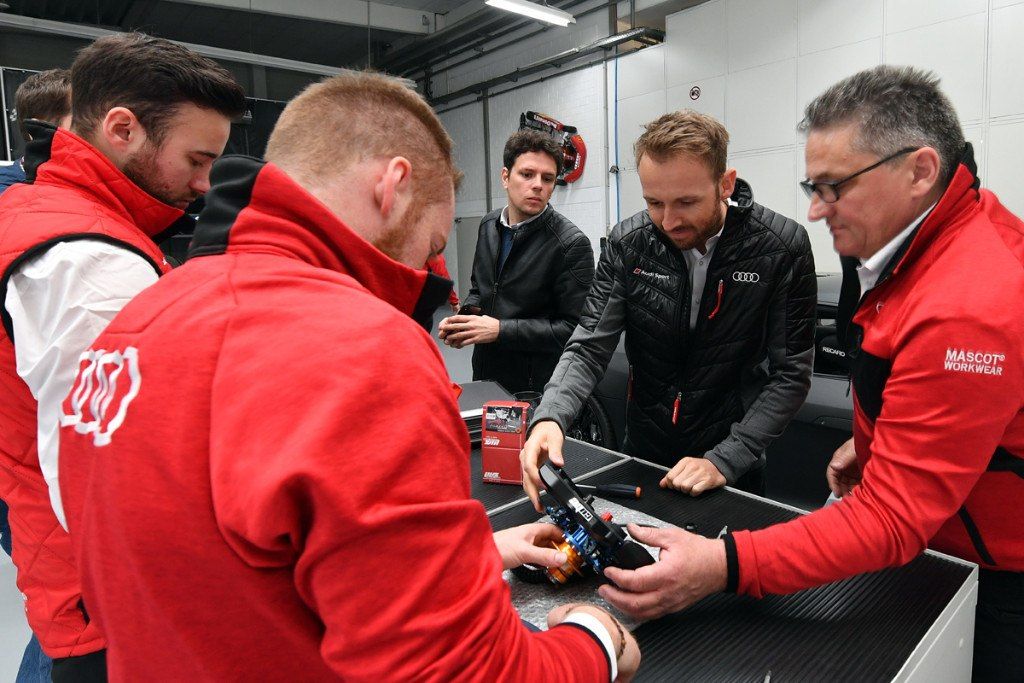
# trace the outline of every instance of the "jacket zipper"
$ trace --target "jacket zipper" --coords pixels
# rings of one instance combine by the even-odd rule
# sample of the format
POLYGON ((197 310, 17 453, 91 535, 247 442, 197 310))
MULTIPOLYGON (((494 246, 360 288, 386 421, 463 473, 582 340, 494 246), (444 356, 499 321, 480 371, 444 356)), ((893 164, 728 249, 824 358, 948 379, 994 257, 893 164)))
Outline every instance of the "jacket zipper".
POLYGON ((627 395, 627 403, 632 402, 633 393, 634 373, 632 363, 628 367, 627 395))
POLYGON ((493 313, 501 283, 501 276, 508 265, 515 247, 519 234, 518 228, 512 235, 512 242, 511 246, 499 273, 498 267, 500 262, 501 244, 501 240, 499 240, 498 258, 495 262, 495 268, 494 285, 492 293, 491 302, 488 314, 493 313))
POLYGON ((707 317, 710 320, 714 319, 720 309, 722 303, 724 288, 724 280, 720 279, 717 288, 717 292, 716 303, 714 308, 707 317))
MULTIPOLYGON (((683 277, 680 278, 679 294, 677 299, 680 304, 676 309, 675 330, 683 330, 682 335, 686 340, 684 351, 681 355, 682 361, 679 366, 679 382, 681 383, 685 375, 686 368, 685 359, 687 355, 686 350, 690 343, 693 331, 689 330, 689 317, 692 294, 691 274, 683 254, 679 252, 677 257, 682 266, 683 277)), ((682 396, 681 388, 677 388, 677 393, 673 403, 672 416, 672 425, 676 426, 678 422, 682 396)))

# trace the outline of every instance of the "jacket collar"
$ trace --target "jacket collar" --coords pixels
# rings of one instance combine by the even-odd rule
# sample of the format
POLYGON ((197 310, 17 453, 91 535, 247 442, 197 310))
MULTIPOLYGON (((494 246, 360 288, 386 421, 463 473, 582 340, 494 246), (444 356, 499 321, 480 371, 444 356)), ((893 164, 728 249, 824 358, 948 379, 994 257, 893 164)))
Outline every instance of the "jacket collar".
POLYGON ((249 157, 227 156, 215 162, 211 174, 211 189, 206 196, 205 208, 200 215, 189 253, 190 257, 230 253, 258 252, 278 254, 350 276, 375 296, 387 302, 429 329, 433 312, 446 300, 452 285, 451 281, 424 270, 417 270, 392 260, 348 227, 324 205, 273 164, 249 157))
MULTIPOLYGON (((736 235, 740 234, 737 227, 744 223, 754 203, 752 189, 749 182, 737 177, 733 193, 728 204, 723 227, 720 232, 719 245, 733 241, 736 235)), ((649 228, 658 239, 681 257, 682 253, 671 241, 653 222, 648 211, 644 209, 643 214, 649 228)))
POLYGON ((935 206, 915 230, 902 244, 880 273, 876 286, 916 259, 931 245, 944 236, 949 237, 945 228, 970 211, 977 209, 980 196, 980 180, 977 176, 977 168, 971 143, 966 143, 962 157, 954 176, 935 206))
POLYGON ((71 132, 46 123, 30 120, 25 124, 33 138, 26 145, 26 153, 24 165, 28 182, 72 188, 125 219, 151 238, 157 238, 183 216, 184 212, 157 200, 132 182, 108 158, 87 142, 71 132))
MULTIPOLYGON (((516 229, 517 239, 520 241, 530 235, 546 226, 552 218, 555 212, 553 205, 549 202, 541 213, 530 219, 519 224, 516 229)), ((506 229, 502 222, 502 216, 504 209, 498 211, 495 221, 495 230, 499 235, 503 229, 506 229)))

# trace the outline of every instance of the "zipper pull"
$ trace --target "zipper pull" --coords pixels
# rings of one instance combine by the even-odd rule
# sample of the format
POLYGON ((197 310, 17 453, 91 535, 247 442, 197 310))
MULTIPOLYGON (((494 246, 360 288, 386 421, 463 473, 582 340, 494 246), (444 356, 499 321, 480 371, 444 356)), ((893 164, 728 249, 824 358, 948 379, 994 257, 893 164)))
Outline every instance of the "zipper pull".
POLYGON ((717 294, 716 303, 714 308, 708 316, 708 320, 714 319, 721 307, 724 289, 724 280, 720 279, 718 285, 717 290, 717 294))
POLYGON ((672 423, 675 427, 676 423, 677 425, 682 396, 681 392, 682 391, 678 392, 673 405, 672 419, 672 423))

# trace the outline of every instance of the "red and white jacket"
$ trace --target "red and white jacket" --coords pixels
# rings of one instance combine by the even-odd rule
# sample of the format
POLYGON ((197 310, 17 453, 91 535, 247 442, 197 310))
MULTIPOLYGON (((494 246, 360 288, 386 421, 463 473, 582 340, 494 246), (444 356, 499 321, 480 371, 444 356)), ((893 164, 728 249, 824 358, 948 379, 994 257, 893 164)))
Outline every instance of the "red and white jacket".
MULTIPOLYGON (((168 228, 183 212, 159 202, 131 182, 108 159, 82 139, 65 130, 56 131, 51 126, 34 137, 29 163, 31 184, 17 184, 0 195, 0 304, 5 300, 9 279, 18 266, 59 242, 83 239, 107 241, 142 256, 159 274, 169 269, 152 237, 168 228)), ((17 374, 12 324, 6 308, 1 307, 4 332, 0 337, 0 496, 9 506, 18 587, 24 595, 28 622, 47 656, 58 658, 87 654, 105 647, 102 637, 83 611, 80 585, 68 537, 55 516, 37 456, 37 405, 28 387, 17 374)))
POLYGON ((513 610, 485 510, 469 496, 469 443, 440 353, 427 332, 410 318, 427 319, 448 293, 450 282, 393 261, 364 241, 278 168, 249 158, 227 157, 217 162, 188 262, 136 297, 96 341, 69 396, 61 438, 60 485, 89 610, 107 637, 110 680, 261 680, 432 681, 608 680, 611 665, 592 632, 568 625, 531 635, 513 610))
POLYGON ((735 533, 739 592, 754 595, 791 592, 857 574, 906 563, 928 547, 972 561, 990 569, 1024 572, 1024 413, 1024 315, 1024 223, 1008 211, 990 191, 980 190, 969 149, 944 195, 896 255, 873 289, 862 298, 851 326, 855 415, 854 438, 863 481, 841 502, 788 523, 755 532, 735 533))

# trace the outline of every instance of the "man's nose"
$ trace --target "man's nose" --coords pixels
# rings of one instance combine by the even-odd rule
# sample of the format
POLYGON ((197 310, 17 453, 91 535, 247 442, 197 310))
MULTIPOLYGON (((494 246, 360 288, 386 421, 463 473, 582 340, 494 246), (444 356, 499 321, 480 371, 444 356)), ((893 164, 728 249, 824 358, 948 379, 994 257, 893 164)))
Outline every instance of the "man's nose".
POLYGON ((808 220, 813 222, 823 219, 830 215, 833 209, 833 205, 823 201, 816 191, 811 196, 811 202, 808 211, 808 220))
POLYGON ((210 188, 209 173, 209 169, 208 169, 193 177, 192 181, 189 186, 195 192, 201 195, 203 195, 208 192, 210 188))
POLYGON ((681 215, 670 209, 665 209, 663 214, 662 223, 664 228, 670 230, 679 226, 682 222, 681 215))

